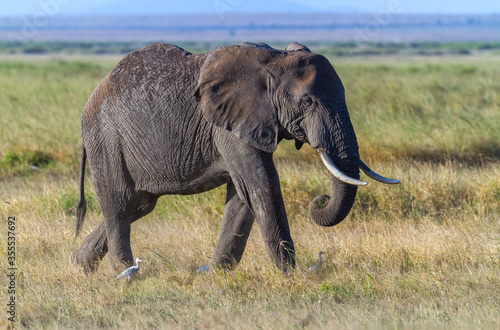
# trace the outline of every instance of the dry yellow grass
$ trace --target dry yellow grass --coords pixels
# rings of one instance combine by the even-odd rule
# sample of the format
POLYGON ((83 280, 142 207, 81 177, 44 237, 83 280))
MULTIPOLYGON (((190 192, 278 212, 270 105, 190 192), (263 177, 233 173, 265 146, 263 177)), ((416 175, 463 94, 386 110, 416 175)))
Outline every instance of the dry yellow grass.
MULTIPOLYGON (((35 177, 11 180, 2 190, 2 216, 16 216, 18 228, 18 278, 21 325, 36 327, 97 327, 106 326, 132 328, 141 327, 199 327, 290 328, 306 326, 419 327, 436 326, 491 327, 500 325, 499 308, 500 285, 499 268, 500 218, 498 214, 500 165, 479 169, 461 168, 450 165, 436 166, 399 162, 391 165, 393 175, 403 179, 402 187, 386 187, 374 184, 363 189, 350 217, 334 228, 320 228, 308 219, 307 210, 310 197, 320 191, 328 192, 329 176, 318 164, 309 165, 309 175, 304 176, 304 163, 281 161, 279 167, 293 234, 298 252, 298 268, 295 276, 283 277, 268 260, 256 226, 253 231, 240 266, 234 272, 199 275, 194 270, 208 262, 215 245, 222 216, 224 189, 196 196, 166 196, 161 199, 156 212, 134 224, 132 242, 134 253, 145 261, 139 275, 130 283, 113 280, 116 273, 106 258, 96 274, 87 277, 69 264, 68 255, 83 239, 74 240, 74 215, 64 205, 67 197, 61 191, 76 195, 76 180, 68 178, 35 177), (303 278, 301 273, 314 263, 319 249, 327 252, 323 269, 313 277, 303 278), (376 208, 362 199, 378 200, 376 208), (465 195, 455 196, 456 188, 465 195)), ((91 207, 82 237, 87 234, 101 221, 98 208, 91 207)))

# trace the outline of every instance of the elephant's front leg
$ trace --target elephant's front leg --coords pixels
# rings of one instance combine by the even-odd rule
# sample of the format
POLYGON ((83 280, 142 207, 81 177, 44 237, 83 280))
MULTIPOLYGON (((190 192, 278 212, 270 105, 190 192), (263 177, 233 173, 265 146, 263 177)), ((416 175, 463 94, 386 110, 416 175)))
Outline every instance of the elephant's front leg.
POLYGON ((295 253, 280 187, 278 174, 272 159, 272 154, 261 151, 242 144, 234 146, 223 154, 237 193, 240 199, 244 201, 252 212, 259 226, 269 254, 276 264, 285 273, 289 266, 295 267, 295 253))
POLYGON ((254 216, 249 208, 239 197, 236 191, 234 184, 231 182, 227 184, 227 194, 223 221, 219 237, 212 259, 212 265, 217 268, 230 269, 235 267, 240 261, 246 245, 254 220, 254 216))

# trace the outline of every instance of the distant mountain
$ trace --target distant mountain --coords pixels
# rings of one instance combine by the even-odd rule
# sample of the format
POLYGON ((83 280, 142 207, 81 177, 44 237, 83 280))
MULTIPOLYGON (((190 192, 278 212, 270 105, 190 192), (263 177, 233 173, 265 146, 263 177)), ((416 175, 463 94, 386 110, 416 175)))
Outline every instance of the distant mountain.
MULTIPOLYGON (((395 15, 385 22, 371 14, 359 13, 269 13, 265 14, 222 12, 221 16, 214 12, 198 14, 117 15, 77 16, 56 15, 43 24, 33 18, 21 17, 0 18, 0 40, 38 41, 51 40, 80 41, 194 41, 290 41, 353 41, 359 44, 369 42, 453 41, 500 41, 500 15, 395 15)), ((146 4, 153 0, 145 0, 146 4)))
POLYGON ((317 12, 326 9, 329 11, 344 12, 360 12, 355 6, 338 6, 332 5, 319 7, 313 4, 307 5, 285 0, 277 0, 273 1, 265 0, 211 0, 207 1, 191 0, 172 1, 144 0, 140 1, 134 0, 129 0, 119 1, 109 0, 99 2, 91 1, 84 3, 71 3, 61 11, 62 14, 79 15, 148 15, 152 14, 156 15, 196 13, 212 13, 222 15, 226 13, 236 12, 267 12, 271 13, 284 12, 296 13, 305 12, 317 12))
POLYGON ((126 0, 112 3, 107 2, 97 3, 90 5, 81 4, 70 6, 62 12, 65 14, 96 15, 148 15, 152 14, 157 15, 194 13, 219 13, 249 11, 261 12, 263 7, 268 11, 273 12, 280 11, 288 11, 292 12, 305 11, 311 11, 313 8, 296 4, 292 2, 282 1, 274 1, 256 0, 252 1, 224 0, 205 1, 201 2, 196 0, 188 0, 161 2, 154 0, 126 0))

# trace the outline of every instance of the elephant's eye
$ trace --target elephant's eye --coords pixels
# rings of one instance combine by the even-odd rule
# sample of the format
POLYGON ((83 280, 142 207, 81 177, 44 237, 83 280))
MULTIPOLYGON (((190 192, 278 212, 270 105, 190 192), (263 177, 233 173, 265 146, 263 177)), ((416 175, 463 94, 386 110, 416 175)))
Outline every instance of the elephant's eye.
POLYGON ((313 101, 311 97, 309 96, 305 96, 301 98, 300 104, 301 108, 303 108, 305 110, 309 109, 313 104, 313 101))

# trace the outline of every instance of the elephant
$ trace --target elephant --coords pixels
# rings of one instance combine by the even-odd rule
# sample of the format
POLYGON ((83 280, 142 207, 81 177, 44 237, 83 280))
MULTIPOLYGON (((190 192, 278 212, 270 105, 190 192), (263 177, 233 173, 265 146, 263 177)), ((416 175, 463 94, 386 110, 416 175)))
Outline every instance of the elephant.
POLYGON ((97 199, 104 219, 71 255, 69 260, 89 272, 95 271, 108 250, 115 266, 127 267, 133 264, 130 236, 131 224, 153 210, 160 196, 171 194, 183 195, 201 193, 225 184, 228 188, 220 233, 210 264, 210 269, 233 269, 240 261, 254 221, 258 224, 269 256, 284 274, 295 268, 296 257, 273 155, 281 139, 294 140, 297 150, 305 143, 316 149, 332 176, 332 198, 324 194, 313 199, 310 205, 310 217, 320 226, 334 226, 345 218, 353 206, 358 186, 367 184, 360 180, 360 169, 376 180, 391 184, 399 181, 382 177, 368 168, 360 158, 357 140, 346 104, 344 86, 330 62, 323 56, 294 41, 281 51, 262 43, 246 43, 224 46, 210 52, 195 54, 171 44, 154 44, 126 55, 93 91, 84 108, 81 121, 82 147, 79 182, 80 198, 77 208, 76 238, 82 227, 86 210, 84 188, 85 166, 88 161, 97 199))

